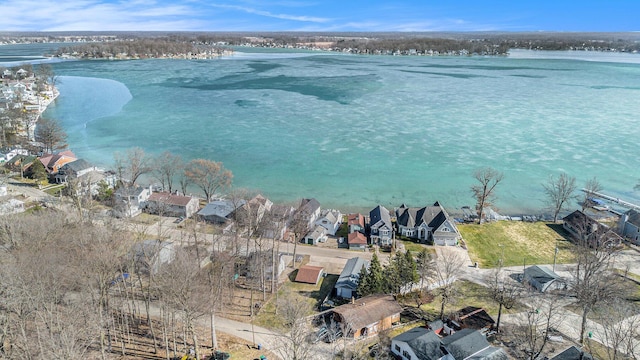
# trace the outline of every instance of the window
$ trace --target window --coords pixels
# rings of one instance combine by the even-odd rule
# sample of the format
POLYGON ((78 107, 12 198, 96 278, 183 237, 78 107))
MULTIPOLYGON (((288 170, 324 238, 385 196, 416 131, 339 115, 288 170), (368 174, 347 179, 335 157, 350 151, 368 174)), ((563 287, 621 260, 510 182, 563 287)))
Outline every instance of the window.
POLYGON ((398 344, 395 344, 395 350, 399 353, 400 352, 400 348, 398 344))
POLYGON ((403 350, 403 357, 407 359, 407 360, 411 360, 411 355, 405 350, 403 350))

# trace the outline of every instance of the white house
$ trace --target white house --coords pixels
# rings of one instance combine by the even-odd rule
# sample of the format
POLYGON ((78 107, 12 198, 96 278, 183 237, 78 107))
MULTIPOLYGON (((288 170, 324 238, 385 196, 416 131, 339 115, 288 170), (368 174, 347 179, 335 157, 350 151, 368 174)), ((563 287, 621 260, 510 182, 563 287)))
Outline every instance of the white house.
POLYGON ((115 205, 114 210, 119 216, 134 217, 141 213, 143 208, 146 206, 146 202, 152 194, 151 186, 147 187, 139 187, 120 187, 115 193, 115 205))
POLYGON ((392 244, 394 231, 392 226, 390 214, 388 210, 379 204, 377 207, 370 211, 370 236, 372 244, 377 244, 384 247, 390 247, 392 244))
POLYGON ((167 264, 173 261, 175 257, 175 249, 173 243, 157 240, 147 240, 134 244, 129 254, 129 259, 132 263, 133 268, 132 270, 136 272, 156 274, 162 265, 167 264))
POLYGON ((186 218, 190 217, 198 211, 199 207, 199 199, 192 197, 173 194, 163 192, 151 194, 146 203, 146 208, 150 213, 157 214, 164 216, 173 216, 177 217, 181 216, 186 218))
POLYGON ((326 229, 320 225, 316 225, 314 229, 306 235, 304 239, 304 243, 311 245, 316 245, 317 243, 326 242, 327 238, 326 234, 325 233, 326 229))
POLYGON ((0 151, 0 162, 5 162, 11 159, 17 155, 22 155, 26 156, 29 155, 28 150, 20 147, 8 147, 10 148, 5 148, 1 150, 0 151))
POLYGON ((318 219, 315 223, 316 226, 320 226, 324 228, 327 235, 335 236, 336 233, 340 227, 342 220, 342 215, 340 211, 331 209, 332 210, 327 210, 323 211, 318 219))

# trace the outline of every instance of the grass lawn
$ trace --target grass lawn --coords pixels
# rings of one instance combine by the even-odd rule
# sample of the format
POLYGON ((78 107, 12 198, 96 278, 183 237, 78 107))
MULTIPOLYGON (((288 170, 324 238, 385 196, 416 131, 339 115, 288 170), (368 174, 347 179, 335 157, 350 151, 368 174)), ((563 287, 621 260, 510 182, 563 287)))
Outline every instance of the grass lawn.
POLYGON ((431 254, 435 254, 435 250, 433 246, 431 245, 420 244, 415 242, 414 240, 397 237, 396 240, 404 245, 405 250, 411 251, 414 256, 415 256, 424 249, 426 248, 431 254))
POLYGON ((499 221, 480 225, 474 224, 464 224, 457 226, 466 244, 472 261, 477 262, 482 267, 496 267, 503 256, 503 266, 508 266, 540 264, 552 264, 556 245, 558 246, 557 263, 569 263, 573 261, 572 250, 574 245, 565 238, 566 234, 560 224, 541 222, 499 221))
MULTIPOLYGON (((457 303, 451 304, 447 304, 445 308, 445 315, 468 306, 472 306, 482 308, 496 320, 498 312, 498 304, 489 298, 487 294, 487 288, 475 283, 462 280, 458 280, 455 284, 457 303)), ((439 316, 441 303, 440 299, 436 296, 433 302, 422 306, 421 309, 432 315, 434 319, 439 316)), ((501 313, 505 314, 521 312, 526 309, 523 305, 517 304, 511 309, 503 309, 501 313)), ((416 305, 409 302, 406 305, 416 305)))
MULTIPOLYGON (((306 302, 310 308, 308 315, 314 314, 319 303, 330 293, 338 279, 338 275, 328 275, 322 279, 318 285, 308 284, 293 282, 298 271, 293 271, 289 277, 290 279, 285 282, 278 291, 279 300, 286 296, 288 302, 306 302)), ((284 328, 283 323, 283 317, 275 315, 276 303, 275 296, 272 296, 262 308, 256 317, 254 322, 256 325, 275 330, 281 330, 284 328)))

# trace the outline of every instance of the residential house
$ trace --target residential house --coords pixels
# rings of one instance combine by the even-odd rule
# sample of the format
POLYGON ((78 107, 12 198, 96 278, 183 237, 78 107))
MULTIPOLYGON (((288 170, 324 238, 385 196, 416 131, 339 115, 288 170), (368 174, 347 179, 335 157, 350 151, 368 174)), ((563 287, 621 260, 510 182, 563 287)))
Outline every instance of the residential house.
POLYGON ((469 359, 478 360, 482 359, 493 360, 506 360, 509 358, 501 348, 491 347, 485 336, 476 330, 470 329, 463 329, 441 339, 441 347, 446 354, 443 358, 445 360, 464 360, 469 359))
POLYGON ((262 271, 261 267, 264 266, 264 273, 265 279, 270 280, 275 276, 277 278, 283 273, 286 268, 286 264, 282 253, 275 254, 270 251, 252 251, 245 260, 244 266, 243 266, 237 271, 248 278, 260 278, 262 275, 262 271), (274 269, 274 259, 275 261, 275 272, 274 269))
POLYGON ((441 349, 441 338, 432 330, 422 327, 416 327, 394 337, 391 341, 391 351, 397 358, 405 360, 438 360, 444 357, 445 353, 441 349))
POLYGON ((295 280, 295 282, 307 283, 310 284, 317 285, 324 274, 324 268, 319 266, 303 265, 298 270, 295 280))
POLYGON ((370 236, 372 244, 377 244, 383 247, 391 247, 394 236, 392 223, 389 211, 384 207, 379 205, 370 211, 370 236))
POLYGON ((241 207, 245 204, 245 200, 240 200, 234 201, 221 199, 209 202, 205 207, 198 212, 199 217, 205 221, 216 224, 220 224, 225 223, 231 220, 237 209, 241 207))
POLYGON ((117 216, 134 217, 141 213, 142 209, 146 207, 146 203, 152 193, 152 189, 151 186, 147 187, 143 187, 139 186, 135 187, 124 187, 124 186, 117 189, 115 193, 115 202, 114 211, 117 216))
POLYGON ((579 348, 573 345, 556 355, 549 360, 593 360, 593 357, 587 352, 579 348))
POLYGON ((195 214, 199 208, 199 200, 194 197, 172 194, 165 192, 160 192, 158 193, 152 193, 147 200, 145 208, 152 214, 158 214, 162 216, 172 216, 179 217, 181 216, 187 218, 195 214))
POLYGON ((38 160, 37 156, 28 155, 24 155, 18 154, 7 161, 4 165, 7 168, 12 171, 18 172, 22 175, 28 173, 29 169, 34 162, 38 160))
POLYGON ((563 228, 570 233, 573 239, 580 243, 585 244, 591 247, 620 247, 623 241, 622 237, 617 234, 608 227, 587 215, 580 210, 576 210, 563 218, 563 228))
POLYGON ((320 204, 314 197, 310 199, 302 199, 300 204, 296 212, 302 221, 306 222, 308 226, 307 227, 308 229, 312 229, 314 224, 319 217, 321 213, 321 209, 320 204))
POLYGON ((442 206, 437 202, 431 206, 427 206, 420 208, 410 208, 403 204, 395 210, 396 216, 397 231, 401 235, 417 239, 425 243, 433 243, 437 245, 445 245, 454 246, 462 238, 453 220, 442 206))
POLYGON ((264 216, 271 208, 273 204, 270 200, 261 195, 256 195, 255 197, 247 201, 243 200, 239 200, 232 203, 232 205, 238 205, 234 217, 236 221, 241 224, 245 224, 250 228, 255 229, 256 225, 260 223, 264 216))
POLYGON ((359 257, 355 257, 348 260, 343 269, 335 285, 335 290, 336 296, 347 299, 349 299, 355 296, 361 270, 364 266, 367 270, 369 266, 369 261, 359 257))
POLYGON ((74 161, 78 158, 70 151, 64 151, 54 154, 44 154, 38 158, 44 166, 48 174, 52 178, 57 174, 60 168, 66 164, 74 161))
POLYGON ((372 336, 380 332, 391 328, 396 323, 400 322, 400 313, 404 310, 391 295, 369 295, 337 307, 332 310, 333 314, 333 318, 341 327, 344 336, 356 338, 372 336))
POLYGON ((146 240, 133 245, 133 246, 129 253, 128 260, 133 267, 132 271, 148 274, 156 274, 162 265, 167 264, 173 261, 175 257, 175 249, 173 243, 159 240, 146 240))
POLYGON ((363 215, 359 213, 355 213, 353 214, 349 214, 347 215, 347 219, 348 233, 358 232, 365 233, 365 220, 364 215, 363 215))
POLYGON ((322 226, 325 230, 325 234, 329 235, 334 236, 340 227, 342 220, 342 215, 340 211, 331 209, 330 210, 326 210, 322 212, 318 219, 315 223, 316 226, 322 226))
POLYGON ((316 225, 313 230, 308 233, 303 239, 304 243, 311 245, 315 245, 322 242, 326 242, 327 238, 326 234, 325 233, 326 229, 320 225, 316 225))
POLYGON ((363 250, 363 251, 367 249, 367 239, 365 235, 359 232, 353 232, 348 234, 348 238, 347 241, 349 250, 363 250))
POLYGON ((567 286, 565 281, 557 274, 547 267, 534 265, 529 267, 524 270, 523 278, 523 282, 541 292, 545 292, 549 290, 553 290, 566 289, 567 286))
POLYGON ((292 206, 282 205, 273 205, 268 213, 269 219, 263 228, 263 236, 267 238, 281 240, 286 238, 286 234, 288 230, 289 223, 295 210, 292 206))
POLYGON ((17 155, 21 155, 25 156, 29 155, 28 149, 24 149, 20 147, 5 147, 7 148, 0 149, 0 162, 4 162, 8 161, 17 155))
POLYGON ((61 184, 65 183, 69 180, 79 178, 91 172, 102 172, 101 170, 84 159, 79 159, 72 161, 65 164, 59 168, 57 174, 55 174, 54 179, 56 183, 61 184))
POLYGON ((620 218, 618 226, 619 226, 619 233, 624 237, 630 240, 634 245, 640 245, 640 212, 634 209, 631 209, 624 213, 620 218))

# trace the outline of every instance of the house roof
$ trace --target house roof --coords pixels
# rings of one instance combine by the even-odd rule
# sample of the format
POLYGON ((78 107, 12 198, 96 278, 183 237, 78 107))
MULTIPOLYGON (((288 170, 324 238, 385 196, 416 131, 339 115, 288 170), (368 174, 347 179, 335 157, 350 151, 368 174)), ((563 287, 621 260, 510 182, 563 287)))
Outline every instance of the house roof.
POLYGON ((440 348, 440 337, 432 330, 421 327, 416 327, 393 338, 392 340, 406 343, 413 351, 417 358, 417 360, 435 360, 439 359, 445 355, 440 348))
POLYGON ((93 165, 84 159, 78 159, 67 163, 60 168, 62 170, 70 170, 76 172, 77 172, 88 169, 93 167, 93 165))
POLYGON ((211 202, 210 202, 202 209, 198 213, 198 215, 203 216, 217 216, 222 218, 226 218, 231 214, 238 208, 244 205, 246 201, 242 200, 235 202, 228 200, 216 200, 211 202))
POLYGON ((564 223, 574 229, 578 236, 582 236, 590 241, 590 246, 594 246, 593 242, 597 242, 598 245, 602 245, 606 243, 619 245, 623 241, 622 237, 614 232, 607 226, 601 223, 579 210, 576 210, 562 219, 564 223))
POLYGON ((324 270, 324 268, 319 266, 304 265, 299 268, 295 280, 296 282, 300 282, 313 284, 317 284, 319 278, 324 270))
POLYGON ((465 328, 478 329, 476 330, 487 328, 492 326, 496 323, 491 316, 483 309, 478 307, 468 306, 458 311, 458 319, 461 324, 465 328))
POLYGON ((370 223, 372 226, 377 223, 381 221, 388 227, 391 228, 391 220, 389 211, 383 206, 379 205, 374 208, 374 209, 370 211, 370 223))
POLYGON ((348 214, 347 218, 347 222, 348 226, 354 225, 358 225, 363 228, 364 228, 365 224, 364 223, 364 217, 363 215, 359 213, 354 213, 356 214, 348 214))
POLYGON ((560 278, 560 276, 548 268, 544 266, 539 266, 535 265, 529 267, 524 270, 524 280, 534 280, 540 284, 545 284, 549 282, 554 281, 560 278))
POLYGON ((364 267, 368 268, 370 264, 368 260, 359 257, 355 257, 348 260, 339 277, 334 287, 343 287, 350 288, 354 290, 356 289, 358 283, 360 271, 364 267))
POLYGON ((431 206, 427 206, 420 208, 410 208, 403 204, 398 208, 396 210, 397 223, 400 225, 411 228, 425 224, 432 229, 436 230, 446 221, 448 220, 448 215, 442 206, 437 202, 431 206))
POLYGON ((378 322, 384 319, 400 313, 403 309, 395 300, 392 295, 368 295, 353 302, 336 307, 333 312, 339 314, 343 323, 348 326, 353 330, 357 330, 378 322))
POLYGON ((366 245, 367 243, 367 239, 365 235, 359 232, 348 233, 348 244, 351 245, 366 245))
POLYGON ((461 359, 459 360, 465 359, 473 355, 490 346, 486 338, 477 330, 467 328, 456 332, 453 334, 443 338, 441 342, 446 349, 456 360, 461 359))
POLYGON ((325 219, 332 225, 336 224, 338 220, 339 212, 334 210, 327 210, 321 215, 321 219, 320 217, 317 222, 323 221, 325 219))
POLYGON ((326 229, 323 227, 319 225, 316 225, 312 231, 305 236, 305 238, 318 239, 323 236, 325 235, 325 233, 326 229))
POLYGON ((298 209, 298 210, 303 212, 307 214, 311 214, 318 210, 320 208, 320 204, 315 198, 312 198, 308 199, 302 199, 302 200, 298 209))
POLYGON ((117 195, 122 197, 133 196, 138 196, 144 191, 149 189, 148 187, 144 187, 138 186, 134 187, 130 187, 122 186, 124 187, 119 187, 116 191, 117 195))
POLYGON ((60 163, 65 164, 70 162, 75 161, 76 157, 72 152, 67 150, 68 151, 64 151, 54 154, 45 154, 39 158, 45 167, 49 170, 53 169, 56 164, 60 163))
POLYGON ((574 345, 573 345, 550 359, 553 360, 592 360, 593 358, 587 353, 581 350, 574 345))
POLYGON ((640 213, 636 210, 632 209, 628 211, 624 214, 628 215, 628 219, 625 221, 637 227, 640 227, 640 213))
POLYGON ((158 193, 154 193, 149 196, 149 201, 161 203, 169 205, 178 206, 187 206, 194 198, 187 196, 178 195, 172 194, 165 192, 160 192, 158 193))

